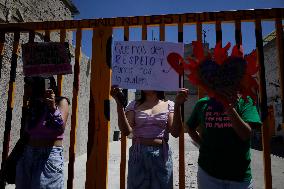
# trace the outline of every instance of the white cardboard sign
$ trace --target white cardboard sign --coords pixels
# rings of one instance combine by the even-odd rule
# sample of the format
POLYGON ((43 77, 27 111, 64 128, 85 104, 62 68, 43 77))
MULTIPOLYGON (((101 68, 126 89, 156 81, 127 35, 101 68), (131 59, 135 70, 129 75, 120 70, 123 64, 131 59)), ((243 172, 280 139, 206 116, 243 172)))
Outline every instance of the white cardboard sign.
POLYGON ((179 54, 183 54, 183 44, 181 43, 164 42, 148 41, 115 41, 113 46, 112 53, 112 85, 117 85, 121 88, 131 89, 146 90, 171 91, 177 91, 179 87, 179 76, 176 72, 170 65, 167 61, 167 57, 169 53, 174 52, 179 54))

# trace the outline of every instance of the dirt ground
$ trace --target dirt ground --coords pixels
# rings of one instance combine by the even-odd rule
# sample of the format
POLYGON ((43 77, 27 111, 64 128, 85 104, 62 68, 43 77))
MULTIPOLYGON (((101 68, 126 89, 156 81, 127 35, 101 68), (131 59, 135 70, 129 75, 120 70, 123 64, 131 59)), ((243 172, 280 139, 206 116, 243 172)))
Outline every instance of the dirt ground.
MULTIPOLYGON (((198 148, 194 146, 191 140, 187 134, 185 134, 185 183, 186 189, 197 189, 196 175, 197 171, 197 160, 199 155, 198 148)), ((109 143, 109 152, 108 179, 108 189, 119 189, 120 177, 119 173, 120 161, 120 141, 115 141, 109 143)), ((263 156, 263 152, 259 149, 252 149, 252 170, 254 181, 254 189, 264 189, 264 179, 263 156)), ((283 189, 284 183, 284 158, 271 154, 271 166, 273 189, 283 189)), ((72 188, 79 189, 85 189, 86 167, 86 154, 82 155, 83 156, 76 157, 75 164, 74 187, 72 188)), ((178 174, 178 155, 179 143, 178 139, 170 138, 169 144, 170 144, 173 153, 174 171, 174 189, 179 189, 178 174)), ((65 173, 65 188, 67 188, 68 162, 65 162, 64 175, 65 173)), ((14 189, 15 187, 14 185, 10 185, 5 188, 14 189)), ((128 148, 131 144, 131 140, 127 140, 128 148)))

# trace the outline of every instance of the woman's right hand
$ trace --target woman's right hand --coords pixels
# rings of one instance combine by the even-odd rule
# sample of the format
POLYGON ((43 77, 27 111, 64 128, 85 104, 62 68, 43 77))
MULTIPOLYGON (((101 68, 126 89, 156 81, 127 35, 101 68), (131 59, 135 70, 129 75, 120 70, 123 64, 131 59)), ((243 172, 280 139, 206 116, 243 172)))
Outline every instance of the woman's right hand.
POLYGON ((178 92, 175 98, 175 103, 179 105, 183 104, 184 102, 188 100, 189 90, 185 88, 181 88, 178 92))
POLYGON ((123 105, 121 101, 122 101, 122 98, 124 95, 121 90, 117 85, 113 85, 112 87, 111 85, 111 89, 110 94, 115 100, 117 104, 123 105))

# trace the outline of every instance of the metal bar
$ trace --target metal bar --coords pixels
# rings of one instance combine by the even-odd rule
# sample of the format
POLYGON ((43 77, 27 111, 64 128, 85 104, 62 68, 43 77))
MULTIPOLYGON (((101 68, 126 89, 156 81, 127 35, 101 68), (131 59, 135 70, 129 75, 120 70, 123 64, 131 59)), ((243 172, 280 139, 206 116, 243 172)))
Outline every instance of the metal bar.
POLYGON ((164 24, 168 25, 182 23, 186 23, 193 24, 197 22, 208 23, 213 23, 217 21, 232 22, 236 20, 249 21, 253 21, 257 16, 263 20, 271 20, 277 17, 284 18, 284 8, 272 8, 270 9, 241 10, 240 10, 213 12, 193 13, 175 14, 144 16, 123 17, 111 18, 88 19, 78 20, 52 21, 37 22, 29 23, 18 23, 0 24, 0 30, 5 32, 24 31, 28 31, 33 30, 42 31, 47 29, 50 30, 61 30, 59 29, 76 30, 77 28, 86 29, 96 28, 103 27, 116 27, 149 25, 155 25, 164 24))
POLYGON ((267 96, 266 89, 265 70, 264 57, 262 37, 262 31, 261 20, 256 18, 255 23, 255 31, 256 41, 257 55, 258 61, 260 68, 259 79, 260 77, 260 98, 261 118, 263 123, 262 128, 262 139, 263 151, 264 165, 265 189, 271 189, 272 187, 271 165, 270 149, 269 132, 268 115, 267 96))
POLYGON ((81 56, 82 36, 82 30, 77 28, 76 37, 75 60, 74 71, 73 89, 72 108, 71 120, 70 141, 69 154, 68 173, 67 188, 70 189, 74 188, 73 187, 74 169, 75 156, 76 146, 76 132, 78 125, 78 105, 79 85, 80 65, 81 60, 81 56))
POLYGON ((108 153, 110 118, 110 90, 111 84, 110 80, 111 72, 110 66, 111 62, 111 58, 112 28, 99 28, 95 30, 93 38, 93 57, 91 69, 91 85, 90 114, 89 129, 92 133, 88 136, 93 135, 91 138, 88 138, 88 148, 87 171, 86 188, 106 189, 108 184, 107 176, 108 164, 108 153))

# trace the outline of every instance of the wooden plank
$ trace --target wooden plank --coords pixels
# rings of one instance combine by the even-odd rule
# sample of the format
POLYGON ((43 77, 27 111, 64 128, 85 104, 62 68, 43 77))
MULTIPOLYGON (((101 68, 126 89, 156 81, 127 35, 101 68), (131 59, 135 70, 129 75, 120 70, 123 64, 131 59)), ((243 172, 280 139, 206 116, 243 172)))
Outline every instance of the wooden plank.
POLYGON ((260 98, 261 118, 263 123, 262 128, 262 141, 263 149, 264 169, 264 173, 265 189, 271 189, 272 187, 271 165, 270 149, 269 132, 268 115, 267 96, 266 89, 265 70, 264 57, 262 37, 262 31, 261 20, 256 18, 255 23, 255 31, 256 41, 257 57, 260 68, 259 74, 260 84, 260 98))
POLYGON ((222 45, 222 32, 221 21, 216 21, 215 27, 216 35, 216 44, 220 42, 221 42, 222 45))
POLYGON ((241 26, 241 22, 240 20, 236 20, 235 23, 235 39, 236 45, 238 45, 239 49, 241 44, 242 46, 242 37, 241 26))
MULTIPOLYGON (((58 95, 61 96, 62 96, 62 91, 63 79, 63 75, 57 75, 57 79, 58 91, 58 95)), ((65 29, 61 29, 60 32, 60 42, 65 42, 66 40, 66 31, 65 29)))
MULTIPOLYGON (((25 121, 27 111, 28 103, 27 105, 28 101, 28 96, 26 96, 25 86, 24 88, 23 102, 22 111, 21 127, 21 135, 24 131, 24 126, 25 128, 26 119, 25 121)), ((29 43, 35 42, 34 41, 35 37, 35 33, 34 31, 30 31, 29 34, 29 43)))
MULTIPOLYGON (((198 41, 201 43, 202 43, 202 24, 201 22, 197 22, 196 24, 196 28, 197 40, 198 41)), ((202 98, 203 96, 204 98, 204 90, 200 87, 198 87, 198 99, 202 98)))
POLYGON ((142 40, 147 40, 147 25, 142 25, 142 40))
MULTIPOLYGON (((20 34, 19 32, 15 32, 14 35, 14 39, 12 52, 11 63, 10 74, 10 78, 8 92, 8 96, 6 113, 5 128, 3 142, 2 160, 1 167, 2 169, 4 164, 8 156, 9 151, 10 137, 11 128, 12 120, 12 114, 14 106, 15 87, 16 85, 15 81, 16 79, 16 72, 19 47, 20 34)), ((3 186, 3 183, 0 183, 1 186, 3 186)))
POLYGON ((108 144, 109 138, 110 116, 110 95, 109 95, 111 83, 110 77, 111 75, 110 64, 111 66, 111 48, 112 32, 112 28, 99 28, 94 30, 93 39, 93 51, 91 71, 91 85, 90 87, 91 91, 90 96, 89 130, 87 162, 87 169, 86 188, 99 189, 106 189, 108 184, 107 183, 108 157, 108 152, 109 148, 108 144))
POLYGON ((276 18, 275 24, 276 28, 276 41, 277 45, 278 61, 279 69, 280 87, 281 98, 282 108, 282 122, 284 125, 284 36, 283 32, 282 19, 280 18, 276 18))
POLYGON ((277 17, 284 18, 284 8, 273 8, 269 9, 242 10, 240 10, 213 12, 193 13, 160 15, 142 16, 123 17, 111 18, 105 18, 91 19, 77 20, 55 21, 33 22, 33 24, 27 23, 18 23, 0 24, 0 30, 7 32, 21 31, 40 30, 40 31, 47 30, 61 30, 59 29, 75 30, 78 28, 84 29, 88 29, 102 27, 113 27, 136 26, 147 25, 149 26, 163 24, 167 25, 171 25, 181 23, 186 23, 193 24, 197 22, 208 23, 213 23, 217 21, 229 22, 233 22, 236 20, 248 21, 252 21, 257 18, 261 18, 263 20, 271 20, 277 17))
POLYGON ((0 80, 1 78, 1 74, 3 63, 4 52, 5 40, 5 34, 4 32, 0 32, 0 80))
POLYGON ((96 78, 93 72, 94 71, 95 73, 95 69, 92 69, 95 65, 95 61, 94 56, 98 56, 96 52, 97 47, 96 46, 98 41, 97 40, 98 37, 95 37, 95 29, 93 29, 92 44, 92 48, 91 70, 90 91, 89 112, 88 134, 87 148, 87 152, 86 173, 86 183, 85 187, 86 189, 91 188, 95 188, 95 185, 96 181, 92 180, 97 177, 95 176, 97 168, 98 170, 97 163, 97 159, 98 157, 97 152, 97 148, 98 148, 95 144, 96 126, 95 118, 96 112, 96 108, 94 94, 94 89, 93 89, 97 84, 95 80, 96 78))
POLYGON ((81 56, 82 36, 82 30, 77 28, 76 37, 75 57, 74 74, 73 87, 72 108, 71 120, 70 141, 69 154, 68 173, 67 188, 70 189, 74 188, 73 187, 74 169, 75 156, 76 146, 76 132, 78 125, 78 106, 79 86, 80 65, 81 60, 81 56))
MULTIPOLYGON (((127 136, 121 133, 121 154, 120 171, 120 189, 125 189, 126 177, 126 162, 127 146, 127 136)), ((128 41, 129 39, 129 27, 124 27, 124 41, 128 41)), ((126 90, 127 94, 128 93, 127 91, 129 90, 126 90)))
POLYGON ((46 42, 50 42, 50 30, 45 30, 44 41, 46 42))
POLYGON ((165 24, 160 24, 159 31, 159 35, 160 41, 165 41, 165 24))
MULTIPOLYGON (((21 125, 20 136, 23 137, 25 132, 26 121, 26 117, 28 112, 28 97, 26 93, 26 83, 24 83, 24 87, 23 100, 22 110, 21 125)), ((35 37, 35 33, 34 31, 30 31, 29 34, 29 43, 35 42, 34 41, 35 37)))
MULTIPOLYGON (((184 138, 184 126, 183 126, 180 131, 179 140, 179 189, 185 189, 185 158, 184 151, 185 153, 184 138)), ((183 23, 179 23, 178 26, 178 42, 183 43, 183 23)), ((179 86, 180 88, 184 87, 184 76, 180 76, 179 79, 179 86)), ((182 104, 181 109, 182 120, 184 123, 184 104, 182 104)))

